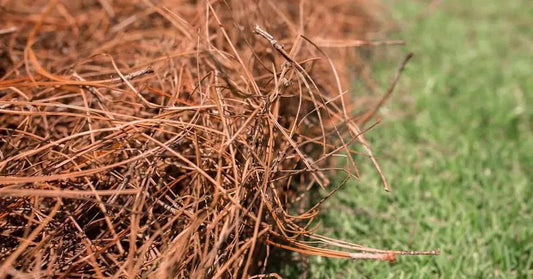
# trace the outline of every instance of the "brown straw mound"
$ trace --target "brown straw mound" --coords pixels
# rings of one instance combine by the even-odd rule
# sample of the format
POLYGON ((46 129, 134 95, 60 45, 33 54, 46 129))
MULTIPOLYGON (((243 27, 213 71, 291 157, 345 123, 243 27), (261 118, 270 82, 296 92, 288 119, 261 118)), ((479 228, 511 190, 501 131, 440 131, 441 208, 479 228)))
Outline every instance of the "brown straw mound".
POLYGON ((39 1, 3 0, 0 14, 0 193, 0 276, 71 277, 170 277, 189 278, 245 276, 264 272, 271 245, 307 254, 341 258, 394 260, 396 254, 408 252, 371 249, 314 234, 311 226, 321 203, 309 205, 308 192, 315 187, 327 187, 331 176, 346 172, 346 177, 359 177, 352 157, 362 154, 351 149, 361 144, 366 151, 361 158, 369 158, 381 172, 356 123, 350 116, 343 74, 347 52, 345 47, 367 44, 365 35, 371 25, 361 3, 346 0, 326 1, 149 1, 39 1), (346 164, 332 167, 333 157, 344 157, 346 164), (326 245, 343 249, 329 250, 326 245))

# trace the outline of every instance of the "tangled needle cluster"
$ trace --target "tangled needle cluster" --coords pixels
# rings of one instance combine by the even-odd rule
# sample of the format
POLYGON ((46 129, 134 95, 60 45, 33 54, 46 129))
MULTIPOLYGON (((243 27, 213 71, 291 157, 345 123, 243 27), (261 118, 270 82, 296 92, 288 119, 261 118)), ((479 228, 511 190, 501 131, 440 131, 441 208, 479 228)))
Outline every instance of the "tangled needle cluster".
POLYGON ((331 185, 327 178, 344 172, 346 179, 359 176, 354 158, 369 158, 381 173, 357 123, 351 115, 348 94, 344 89, 344 62, 347 46, 366 45, 364 27, 370 23, 360 4, 343 1, 175 1, 168 0, 18 1, 3 0, 0 10, 0 207, 0 276, 75 277, 176 277, 183 278, 264 276, 271 247, 280 247, 305 254, 358 259, 394 260, 396 254, 407 252, 372 249, 313 234, 313 221, 323 200, 310 204, 309 191, 321 186, 332 194, 339 185, 331 185), (346 35, 360 36, 358 40, 339 40, 346 35), (345 163, 338 165, 336 157, 342 157, 345 163), (365 152, 353 150, 359 144, 365 152))

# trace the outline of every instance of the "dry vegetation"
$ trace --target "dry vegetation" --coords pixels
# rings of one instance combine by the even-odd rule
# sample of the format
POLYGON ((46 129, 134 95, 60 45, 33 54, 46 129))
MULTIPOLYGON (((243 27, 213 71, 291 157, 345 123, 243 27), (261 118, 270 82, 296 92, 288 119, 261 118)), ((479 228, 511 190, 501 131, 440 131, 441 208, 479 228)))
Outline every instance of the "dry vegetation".
POLYGON ((233 277, 264 273, 272 245, 306 254, 332 257, 394 261, 396 254, 415 253, 372 249, 314 234, 312 224, 321 203, 310 204, 309 191, 321 186, 333 194, 340 185, 329 186, 328 177, 345 172, 347 178, 359 176, 353 157, 371 161, 382 174, 359 128, 376 110, 371 106, 366 114, 353 117, 345 80, 346 61, 353 61, 357 53, 347 47, 367 44, 367 33, 373 27, 362 4, 352 1, 198 1, 3 1, 0 14, 0 275, 49 277, 116 276, 120 277, 175 276, 182 278, 233 277), (335 165, 336 157, 345 157, 345 165, 335 165), (354 150, 359 144, 363 153, 354 150))

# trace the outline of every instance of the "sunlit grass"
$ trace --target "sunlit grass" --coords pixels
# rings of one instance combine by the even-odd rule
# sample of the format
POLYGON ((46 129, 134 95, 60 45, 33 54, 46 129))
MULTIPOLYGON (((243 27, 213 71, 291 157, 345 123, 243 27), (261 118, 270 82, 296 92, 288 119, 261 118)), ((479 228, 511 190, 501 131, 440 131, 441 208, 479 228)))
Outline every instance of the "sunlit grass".
POLYGON ((363 180, 349 182, 341 192, 326 204, 321 220, 323 234, 378 248, 419 250, 440 248, 442 255, 435 257, 402 257, 393 265, 381 262, 360 262, 312 257, 309 271, 312 278, 361 278, 524 278, 533 277, 533 148, 533 19, 533 5, 528 1, 454 1, 444 1, 432 14, 422 16, 428 4, 423 1, 387 1, 391 15, 400 25, 400 31, 389 36, 407 41, 406 47, 387 50, 385 56, 378 58, 374 66, 376 78, 385 88, 402 56, 410 50, 416 55, 408 66, 392 99, 381 111, 384 121, 368 135, 393 188, 393 193, 384 193, 377 176, 370 166, 364 167, 363 180))

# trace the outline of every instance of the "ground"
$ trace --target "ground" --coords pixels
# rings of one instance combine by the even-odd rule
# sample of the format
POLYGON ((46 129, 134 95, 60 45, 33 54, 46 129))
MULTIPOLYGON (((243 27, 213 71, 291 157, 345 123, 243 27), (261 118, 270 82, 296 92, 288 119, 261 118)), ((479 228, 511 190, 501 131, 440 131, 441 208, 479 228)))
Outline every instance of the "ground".
MULTIPOLYGON (((392 194, 384 192, 374 171, 368 166, 363 167, 364 176, 361 181, 351 181, 332 199, 326 204, 321 217, 321 232, 327 235, 376 248, 419 250, 441 249, 441 256, 400 257, 393 265, 383 262, 364 262, 310 257, 309 278, 533 278, 533 207, 530 200, 533 195, 533 27, 533 5, 529 0, 499 1, 476 0, 463 2, 459 0, 443 1, 433 10, 427 1, 384 1, 390 17, 399 28, 388 35, 390 39, 404 39, 408 45, 376 51, 374 73, 382 88, 386 87, 403 55, 412 50, 416 55, 408 65, 393 98, 381 111, 383 122, 367 135, 393 188, 392 194)), ((287 267, 285 274, 298 276, 287 267)), ((357 83, 356 88, 364 89, 357 83)))

